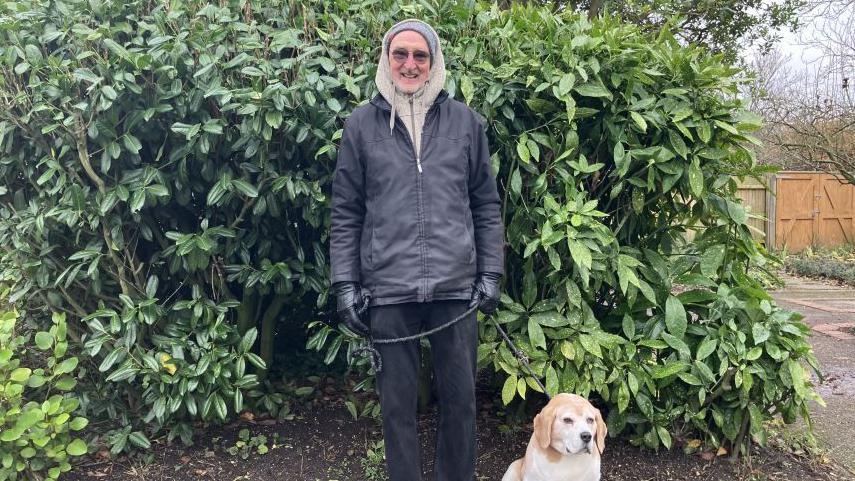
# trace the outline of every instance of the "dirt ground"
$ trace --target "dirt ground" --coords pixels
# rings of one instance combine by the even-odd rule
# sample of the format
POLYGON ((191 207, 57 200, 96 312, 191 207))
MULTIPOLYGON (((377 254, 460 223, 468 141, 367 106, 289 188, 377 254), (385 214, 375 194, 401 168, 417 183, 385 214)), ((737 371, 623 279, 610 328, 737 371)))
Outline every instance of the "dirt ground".
MULTIPOLYGON (((301 407, 293 421, 243 419, 228 425, 208 428, 193 447, 185 448, 178 443, 168 446, 157 439, 152 448, 153 459, 147 463, 138 458, 121 457, 111 461, 91 459, 76 467, 65 479, 73 481, 200 480, 235 481, 243 480, 262 481, 300 480, 311 481, 377 481, 386 479, 383 460, 373 452, 382 437, 378 421, 368 418, 354 421, 337 396, 322 396, 301 407), (254 452, 246 459, 228 452, 230 447, 234 451, 243 429, 248 429, 250 437, 266 435, 269 452, 262 455, 254 452)), ((778 480, 785 481, 824 480, 831 481, 855 479, 852 474, 817 457, 800 456, 774 449, 757 450, 749 459, 733 462, 724 457, 712 457, 708 460, 698 455, 686 455, 678 448, 657 453, 636 448, 623 440, 608 438, 603 456, 603 481, 684 480, 778 480)), ((478 422, 478 480, 500 480, 509 463, 523 454, 531 432, 530 422, 514 433, 502 427, 494 405, 479 393, 479 402, 482 407, 478 422)), ((425 480, 433 480, 432 462, 436 415, 431 411, 420 418, 425 480)))

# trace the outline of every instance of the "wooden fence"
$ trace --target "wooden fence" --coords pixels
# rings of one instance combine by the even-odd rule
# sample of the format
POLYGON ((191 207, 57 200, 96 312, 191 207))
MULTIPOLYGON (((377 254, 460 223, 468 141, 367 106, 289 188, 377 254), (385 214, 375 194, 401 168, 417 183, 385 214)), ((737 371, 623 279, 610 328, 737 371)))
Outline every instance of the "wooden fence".
POLYGON ((823 173, 786 171, 767 177, 769 190, 755 180, 747 181, 740 186, 737 194, 742 200, 752 217, 749 222, 755 237, 769 247, 796 252, 810 246, 832 247, 845 243, 855 243, 855 187, 833 175, 823 173))

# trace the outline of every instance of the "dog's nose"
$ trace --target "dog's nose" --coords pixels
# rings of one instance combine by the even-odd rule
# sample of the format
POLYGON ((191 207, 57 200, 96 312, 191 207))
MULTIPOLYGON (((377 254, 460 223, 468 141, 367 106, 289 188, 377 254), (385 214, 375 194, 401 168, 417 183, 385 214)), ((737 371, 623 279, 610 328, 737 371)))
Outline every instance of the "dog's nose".
POLYGON ((582 432, 580 436, 583 441, 583 442, 587 443, 591 441, 592 437, 591 433, 589 432, 582 432))

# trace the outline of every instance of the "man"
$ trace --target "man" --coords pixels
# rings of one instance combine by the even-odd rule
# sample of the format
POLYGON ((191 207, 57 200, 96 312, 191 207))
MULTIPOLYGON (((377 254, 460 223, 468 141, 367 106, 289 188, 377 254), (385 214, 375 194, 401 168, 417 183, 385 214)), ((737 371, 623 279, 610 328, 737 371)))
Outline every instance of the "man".
MULTIPOLYGON (((406 20, 393 26, 384 37, 375 81, 380 93, 369 104, 356 108, 345 124, 333 183, 331 245, 332 281, 340 317, 351 330, 366 336, 370 331, 358 315, 367 306, 372 336, 376 339, 403 337, 431 329, 461 315, 472 306, 491 314, 499 303, 499 281, 503 271, 503 229, 500 212, 500 200, 491 168, 485 128, 478 115, 443 91, 445 67, 438 36, 428 24, 417 20, 406 20)), ((439 420, 435 469, 437 481, 473 481, 475 469, 475 386, 477 333, 476 317, 474 311, 460 322, 429 336, 439 402, 439 420)), ((382 410, 388 472, 391 481, 414 481, 422 479, 417 424, 417 391, 420 348, 418 341, 377 345, 384 365, 376 380, 382 410)))

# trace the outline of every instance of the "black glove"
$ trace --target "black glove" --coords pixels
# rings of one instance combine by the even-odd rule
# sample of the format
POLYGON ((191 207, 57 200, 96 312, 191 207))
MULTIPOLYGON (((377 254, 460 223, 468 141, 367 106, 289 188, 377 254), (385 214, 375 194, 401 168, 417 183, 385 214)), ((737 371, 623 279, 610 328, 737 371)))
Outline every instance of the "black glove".
POLYGON ((340 320, 354 333, 363 337, 367 337, 370 332, 369 328, 363 323, 360 316, 367 310, 369 300, 368 296, 364 294, 358 283, 347 281, 335 283, 332 287, 337 299, 337 313, 340 320))
POLYGON ((477 306, 481 312, 488 315, 493 313, 497 309, 500 299, 499 283, 502 275, 491 272, 481 272, 472 288, 472 296, 469 304, 469 308, 477 306))

